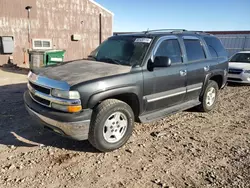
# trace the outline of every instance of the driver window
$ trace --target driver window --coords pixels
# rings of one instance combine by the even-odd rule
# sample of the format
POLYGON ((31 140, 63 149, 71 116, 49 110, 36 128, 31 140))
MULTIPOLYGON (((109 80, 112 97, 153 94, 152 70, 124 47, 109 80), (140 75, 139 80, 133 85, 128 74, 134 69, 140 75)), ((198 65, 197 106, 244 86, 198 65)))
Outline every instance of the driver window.
POLYGON ((168 39, 170 40, 166 40, 161 43, 156 52, 155 56, 165 56, 170 58, 172 63, 180 63, 182 62, 182 58, 181 51, 179 43, 177 39, 168 39))

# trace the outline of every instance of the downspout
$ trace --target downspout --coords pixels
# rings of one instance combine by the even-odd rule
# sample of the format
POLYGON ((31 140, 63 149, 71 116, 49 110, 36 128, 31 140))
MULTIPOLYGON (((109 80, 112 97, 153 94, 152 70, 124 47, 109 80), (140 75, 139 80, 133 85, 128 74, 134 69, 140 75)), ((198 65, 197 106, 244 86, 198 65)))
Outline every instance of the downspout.
POLYGON ((102 42, 102 15, 100 12, 99 17, 99 44, 103 43, 102 42))

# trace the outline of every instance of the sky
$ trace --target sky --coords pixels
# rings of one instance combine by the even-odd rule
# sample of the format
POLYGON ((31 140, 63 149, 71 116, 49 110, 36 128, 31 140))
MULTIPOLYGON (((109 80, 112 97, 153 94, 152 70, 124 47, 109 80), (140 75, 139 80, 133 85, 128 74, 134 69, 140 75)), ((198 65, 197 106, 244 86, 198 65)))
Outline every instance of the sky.
POLYGON ((178 0, 95 0, 95 1, 114 13, 113 32, 143 31, 150 29, 176 29, 199 30, 207 31, 230 30, 250 30, 250 0, 178 0))

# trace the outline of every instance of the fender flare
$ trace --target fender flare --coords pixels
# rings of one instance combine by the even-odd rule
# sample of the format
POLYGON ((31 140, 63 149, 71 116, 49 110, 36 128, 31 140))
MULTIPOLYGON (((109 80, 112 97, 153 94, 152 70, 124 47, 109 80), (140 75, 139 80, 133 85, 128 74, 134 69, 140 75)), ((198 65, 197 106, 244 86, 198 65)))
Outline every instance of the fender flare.
POLYGON ((214 76, 221 76, 223 80, 222 82, 224 83, 225 82, 224 71, 222 70, 217 70, 212 72, 211 72, 206 75, 204 80, 203 85, 200 96, 201 97, 204 93, 209 80, 214 76))
POLYGON ((125 94, 134 94, 136 95, 140 106, 139 108, 141 111, 141 103, 142 105, 139 95, 139 88, 138 88, 135 86, 127 86, 125 87, 112 89, 108 90, 98 93, 92 95, 89 99, 87 105, 88 103, 88 108, 94 108, 99 102, 104 100, 108 98, 112 98, 114 96, 125 94))

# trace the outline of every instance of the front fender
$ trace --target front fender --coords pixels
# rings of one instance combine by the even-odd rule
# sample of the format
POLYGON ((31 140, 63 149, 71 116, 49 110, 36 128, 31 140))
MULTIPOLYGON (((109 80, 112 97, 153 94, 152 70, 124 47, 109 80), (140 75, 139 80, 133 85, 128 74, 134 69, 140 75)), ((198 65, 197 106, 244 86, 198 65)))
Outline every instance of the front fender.
POLYGON ((140 97, 140 89, 135 86, 129 86, 125 87, 112 89, 95 94, 93 94, 90 98, 88 102, 88 107, 92 109, 93 108, 101 101, 105 100, 105 99, 114 97, 118 95, 124 94, 128 94, 131 93, 136 95, 141 107, 141 100, 139 100, 143 97, 140 97))

